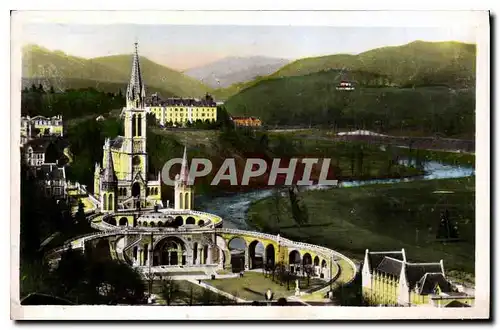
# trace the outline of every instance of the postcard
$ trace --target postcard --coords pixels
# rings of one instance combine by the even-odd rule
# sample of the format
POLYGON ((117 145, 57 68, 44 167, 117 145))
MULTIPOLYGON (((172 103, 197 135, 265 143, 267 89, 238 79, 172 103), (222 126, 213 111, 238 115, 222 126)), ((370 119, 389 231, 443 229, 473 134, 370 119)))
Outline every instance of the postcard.
POLYGON ((488 319, 490 307, 489 120, 489 13, 476 11, 405 12, 391 11, 257 11, 92 11, 18 11, 12 13, 12 37, 11 319, 24 320, 231 320, 488 319))

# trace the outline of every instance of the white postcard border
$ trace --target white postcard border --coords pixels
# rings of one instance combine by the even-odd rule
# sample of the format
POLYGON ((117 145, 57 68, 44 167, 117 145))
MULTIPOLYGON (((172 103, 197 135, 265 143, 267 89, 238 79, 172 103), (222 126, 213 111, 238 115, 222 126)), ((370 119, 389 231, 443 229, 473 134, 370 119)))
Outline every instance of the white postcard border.
POLYGON ((223 320, 318 319, 328 320, 337 319, 403 319, 412 318, 427 319, 488 318, 490 307, 490 121, 490 86, 489 82, 490 66, 489 55, 490 47, 489 12, 479 11, 430 12, 390 11, 337 12, 333 11, 281 12, 212 12, 190 12, 182 11, 160 12, 117 11, 105 12, 40 12, 17 12, 12 14, 11 70, 11 318, 37 320, 57 319, 62 320, 133 320, 223 320), (467 24, 477 27, 476 132, 476 283, 475 291, 476 302, 474 307, 456 309, 420 307, 416 308, 368 307, 299 307, 205 306, 201 307, 127 306, 19 306, 19 192, 19 171, 20 157, 18 153, 20 120, 20 100, 21 49, 17 39, 23 24, 34 21, 39 22, 80 23, 147 23, 244 25, 293 25, 378 26, 420 27, 425 26, 457 26, 467 24))

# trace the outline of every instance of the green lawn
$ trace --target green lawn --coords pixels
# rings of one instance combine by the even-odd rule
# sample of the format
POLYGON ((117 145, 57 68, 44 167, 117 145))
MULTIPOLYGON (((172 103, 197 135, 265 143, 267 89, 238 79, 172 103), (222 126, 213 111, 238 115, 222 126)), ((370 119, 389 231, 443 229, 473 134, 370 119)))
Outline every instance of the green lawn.
MULTIPOLYGON (((227 303, 228 299, 225 297, 185 280, 178 280, 174 281, 178 288, 178 291, 173 296, 171 305, 191 305, 201 304, 205 305, 212 304, 218 304, 227 303)), ((158 302, 161 304, 167 304, 162 294, 162 285, 161 281, 154 281, 153 284, 152 292, 158 296, 158 302)))
MULTIPOLYGON (((261 300, 265 299, 264 294, 269 289, 274 292, 274 299, 292 296, 295 292, 295 281, 291 281, 290 286, 290 290, 287 290, 286 282, 282 287, 279 283, 272 281, 271 277, 267 277, 263 274, 258 272, 246 272, 242 278, 239 277, 224 279, 209 280, 203 281, 221 290, 248 301, 261 300)), ((309 287, 307 287, 307 279, 299 279, 299 285, 302 290, 317 288, 325 285, 324 281, 317 279, 310 279, 309 287)))
MULTIPOLYGON (((373 251, 394 250, 405 248, 408 260, 418 262, 435 262, 443 259, 447 274, 471 280, 474 275, 475 233, 475 178, 471 178, 422 181, 385 185, 374 185, 362 187, 303 192, 300 196, 308 207, 309 223, 299 227, 292 219, 288 199, 282 198, 279 217, 282 236, 289 238, 329 247, 361 261, 367 248, 373 251), (458 224, 460 241, 444 243, 436 241, 436 234, 440 219, 440 212, 446 208, 449 210, 452 222, 458 224), (434 193, 440 191, 452 191, 452 194, 434 193)), ((249 221, 263 232, 276 232, 278 228, 276 221, 276 205, 272 198, 254 202, 249 211, 249 221)))

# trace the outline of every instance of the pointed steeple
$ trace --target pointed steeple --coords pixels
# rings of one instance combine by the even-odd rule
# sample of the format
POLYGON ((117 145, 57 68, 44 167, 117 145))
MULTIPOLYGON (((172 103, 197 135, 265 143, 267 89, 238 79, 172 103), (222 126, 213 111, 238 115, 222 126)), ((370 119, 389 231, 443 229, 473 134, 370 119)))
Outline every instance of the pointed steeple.
POLYGON ((188 169, 187 152, 186 148, 185 146, 184 150, 182 162, 181 167, 180 177, 180 181, 186 184, 188 183, 188 179, 189 175, 188 169))
POLYGON ((113 183, 117 181, 117 178, 115 173, 114 170, 110 141, 109 139, 106 139, 105 144, 105 161, 106 165, 104 169, 102 181, 108 183, 113 183))
POLYGON ((144 108, 144 102, 146 97, 145 88, 143 82, 141 73, 139 57, 137 47, 138 45, 136 41, 135 46, 135 52, 133 57, 132 70, 131 74, 130 81, 127 88, 126 97, 127 104, 129 104, 135 108, 144 108))

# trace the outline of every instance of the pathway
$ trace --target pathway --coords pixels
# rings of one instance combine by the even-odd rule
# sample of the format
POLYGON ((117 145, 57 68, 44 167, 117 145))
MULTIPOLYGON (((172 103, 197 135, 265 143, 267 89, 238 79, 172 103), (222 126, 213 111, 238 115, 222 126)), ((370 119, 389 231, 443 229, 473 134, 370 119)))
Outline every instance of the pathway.
POLYGON ((188 280, 188 281, 199 286, 209 290, 218 294, 226 297, 230 299, 234 300, 239 303, 248 303, 248 301, 242 299, 232 295, 224 291, 218 289, 206 283, 202 282, 198 282, 197 280, 189 279, 188 280))

